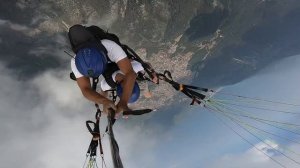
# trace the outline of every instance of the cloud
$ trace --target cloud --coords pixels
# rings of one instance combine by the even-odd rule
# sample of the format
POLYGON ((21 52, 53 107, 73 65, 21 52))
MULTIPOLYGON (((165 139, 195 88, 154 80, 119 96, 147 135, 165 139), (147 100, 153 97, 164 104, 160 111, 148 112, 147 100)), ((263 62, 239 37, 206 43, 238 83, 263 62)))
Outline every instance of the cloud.
MULTIPOLYGON (((251 168, 256 167, 254 168, 276 167, 281 167, 280 165, 274 162, 274 161, 264 154, 256 149, 257 148, 270 156, 281 164, 287 167, 291 168, 295 168, 299 166, 292 161, 284 157, 283 155, 279 154, 271 148, 262 142, 255 144, 255 147, 252 147, 242 153, 228 153, 217 159, 208 167, 215 168, 241 168, 239 167, 247 168, 251 168)), ((275 143, 265 139, 265 143, 272 144, 270 145, 276 149, 280 148, 279 147, 279 145, 275 143)), ((300 145, 291 144, 287 147, 294 150, 298 150, 300 149, 300 145)), ((291 156, 291 154, 288 155, 291 156)))
MULTIPOLYGON (((75 139, 79 140, 81 138, 85 131, 77 132, 76 128, 79 128, 85 126, 76 120, 81 121, 81 116, 78 111, 74 110, 77 106, 71 108, 67 108, 67 104, 71 107, 71 103, 76 105, 76 90, 72 85, 64 90, 73 90, 74 92, 71 91, 67 92, 60 90, 65 87, 67 86, 58 81, 63 78, 56 77, 50 73, 44 77, 36 77, 42 79, 36 79, 32 81, 22 82, 15 78, 13 72, 8 70, 1 64, 1 86, 0 90, 1 96, 0 100, 1 104, 0 121, 1 119, 0 128, 2 134, 0 147, 1 151, 6 154, 0 159, 3 164, 3 167, 48 167, 46 160, 52 159, 62 155, 59 155, 61 147, 65 145, 70 152, 72 147, 68 147, 66 140, 75 139), (73 98, 74 102, 65 98, 66 93, 73 98), (50 87, 56 84, 61 84, 59 85, 56 90, 50 87), (43 160, 42 156, 53 156, 43 160), (19 158, 16 163, 15 158, 19 158), (48 91, 41 91, 44 89, 48 91), (43 79, 45 83, 42 82, 43 79)), ((63 152, 66 156, 70 156, 69 152, 63 152)), ((78 151, 78 143, 74 148, 78 151)), ((66 164, 64 160, 61 164, 66 164)), ((63 158, 57 158, 57 161, 63 158)), ((74 143, 79 142, 81 141, 75 141, 74 143)))
MULTIPOLYGON (((299 69, 299 56, 294 56, 275 63, 265 69, 255 76, 233 86, 223 88, 227 92, 237 93, 240 95, 262 98, 263 99, 298 104, 299 100, 299 95, 300 93, 298 88, 300 83, 299 78, 294 77, 298 75, 299 69)), ((281 167, 279 165, 253 147, 252 147, 245 151, 240 153, 226 151, 228 152, 217 159, 206 167, 217 168, 250 168, 281 167)), ((284 156, 262 143, 259 143, 254 146, 262 150, 287 167, 291 168, 300 167, 293 161, 288 159, 284 156)), ((300 146, 295 144, 289 144, 281 146, 285 144, 279 144, 269 141, 264 141, 272 145, 275 149, 279 149, 280 151, 297 160, 298 156, 294 154, 289 149, 296 151, 300 151, 300 146)), ((289 122, 293 121, 297 122, 298 117, 286 115, 282 115, 269 113, 273 116, 262 115, 265 117, 289 122)), ((292 107, 280 105, 276 109, 284 108, 284 110, 296 111, 300 108, 293 106, 292 107)), ((258 110, 252 111, 252 114, 258 115, 258 110)))
MULTIPOLYGON (((58 167, 77 167, 83 164, 85 156, 91 137, 85 126, 85 121, 94 118, 95 109, 92 103, 84 99, 75 83, 67 77, 68 71, 59 71, 55 70, 47 71, 31 80, 25 81, 18 81, 13 72, 7 69, 1 64, 0 68, 1 72, 0 95, 1 93, 0 102, 1 107, 0 116, 0 133, 5 136, 0 136, 0 150, 5 153, 0 159, 3 167, 22 167, 26 168, 39 167, 49 168, 58 167), (18 157, 18 161, 14 160, 18 157)), ((145 154, 139 159, 150 165, 153 160, 153 147, 159 142, 155 136, 157 127, 148 128, 140 122, 124 121, 120 121, 116 124, 115 129, 117 140, 119 141, 121 153, 124 163, 128 167, 138 167, 143 163, 135 161, 135 157, 143 152, 145 154)), ((112 167, 108 146, 107 135, 104 140, 106 152, 105 156, 108 167, 112 167)), ((104 115, 102 121, 106 120, 104 115)), ((105 127, 105 121, 102 126, 105 127)))
POLYGON ((2 27, 6 27, 14 31, 23 33, 23 34, 27 36, 32 37, 39 34, 40 33, 42 32, 38 29, 29 27, 29 26, 21 24, 15 23, 9 20, 1 20, 0 18, 0 26, 2 27))

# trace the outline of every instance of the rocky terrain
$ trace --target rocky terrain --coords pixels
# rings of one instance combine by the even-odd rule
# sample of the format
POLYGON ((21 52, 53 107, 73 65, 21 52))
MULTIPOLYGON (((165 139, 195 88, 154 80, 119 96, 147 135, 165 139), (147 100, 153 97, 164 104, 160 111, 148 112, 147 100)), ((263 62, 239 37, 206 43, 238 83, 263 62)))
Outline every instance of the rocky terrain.
MULTIPOLYGON (((0 60, 8 67, 14 69, 15 75, 22 80, 27 80, 49 69, 58 69, 65 70, 69 68, 69 57, 64 54, 64 50, 70 49, 66 35, 69 26, 76 24, 97 25, 111 32, 118 34, 122 42, 127 44, 136 50, 145 60, 150 61, 157 71, 168 69, 173 73, 173 77, 177 80, 207 87, 217 87, 236 83, 251 76, 272 62, 300 53, 300 38, 299 34, 300 26, 300 2, 296 0, 214 0, 191 0, 187 1, 175 0, 112 0, 108 1, 90 0, 83 1, 77 0, 13 0, 1 2, 0 23, 0 60)), ((149 85, 150 89, 153 93, 154 99, 150 99, 150 104, 157 104, 157 98, 161 98, 160 105, 171 101, 175 94, 172 87, 165 85, 157 87, 149 85)))

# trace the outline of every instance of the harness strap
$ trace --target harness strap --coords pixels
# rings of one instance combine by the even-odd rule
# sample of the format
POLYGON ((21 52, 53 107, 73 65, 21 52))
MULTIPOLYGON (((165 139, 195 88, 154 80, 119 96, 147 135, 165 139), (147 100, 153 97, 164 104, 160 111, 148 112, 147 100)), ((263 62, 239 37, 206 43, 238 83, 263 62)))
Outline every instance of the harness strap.
MULTIPOLYGON (((127 116, 125 115, 141 115, 149 113, 153 111, 153 109, 142 109, 138 110, 133 110, 129 111, 125 111, 124 110, 123 115, 127 116)), ((112 118, 112 124, 113 126, 116 121, 116 119, 114 118, 112 118)), ((108 131, 108 125, 105 130, 106 134, 108 131)))
POLYGON ((115 168, 123 168, 122 160, 121 159, 119 153, 119 147, 116 140, 114 136, 113 127, 113 122, 115 114, 115 111, 111 109, 109 112, 107 117, 108 121, 108 131, 110 142, 111 148, 111 152, 113 160, 113 164, 115 168))
POLYGON ((86 124, 87 128, 89 131, 93 136, 93 137, 90 144, 88 149, 87 154, 90 154, 91 157, 96 156, 97 152, 96 153, 97 149, 98 143, 99 145, 101 157, 103 154, 103 149, 101 141, 100 128, 99 130, 100 117, 101 113, 99 108, 99 111, 97 108, 96 117, 96 123, 90 120, 86 121, 86 124), (93 130, 90 125, 91 123, 93 126, 93 130))
POLYGON ((194 105, 195 103, 200 104, 202 100, 207 96, 203 94, 195 91, 193 90, 199 90, 204 92, 208 92, 209 90, 210 89, 198 87, 194 86, 181 84, 174 81, 173 79, 170 71, 165 70, 163 74, 159 73, 160 74, 157 74, 160 80, 164 80, 166 82, 172 85, 174 89, 181 92, 187 96, 192 99, 192 101, 190 105, 194 105))
MULTIPOLYGON (((103 160, 103 148, 101 140, 100 128, 99 127, 100 123, 101 111, 98 104, 96 103, 95 102, 95 106, 97 110, 97 111, 95 115, 96 122, 90 121, 91 120, 86 121, 86 126, 89 131, 93 136, 93 137, 89 146, 87 153, 88 154, 93 157, 94 156, 96 156, 97 152, 96 153, 98 144, 99 144, 100 152, 100 154, 103 160), (90 125, 92 124, 93 126, 93 130, 92 127, 90 125)), ((99 81, 99 78, 93 78, 92 81, 92 89, 96 91, 97 85, 99 81)))
POLYGON ((110 63, 106 66, 108 67, 104 73, 102 74, 105 79, 105 80, 107 83, 111 88, 115 88, 117 85, 117 83, 113 80, 112 75, 115 72, 119 70, 119 68, 117 64, 112 62, 113 63, 110 63))
POLYGON ((92 88, 95 92, 96 91, 97 85, 99 81, 99 80, 98 76, 97 78, 93 78, 92 81, 92 88))
POLYGON ((126 52, 126 55, 127 53, 129 57, 133 59, 142 64, 142 65, 146 72, 150 77, 152 79, 154 78, 153 73, 155 72, 153 68, 148 64, 143 61, 134 51, 134 50, 129 47, 126 45, 122 45, 123 50, 126 52))

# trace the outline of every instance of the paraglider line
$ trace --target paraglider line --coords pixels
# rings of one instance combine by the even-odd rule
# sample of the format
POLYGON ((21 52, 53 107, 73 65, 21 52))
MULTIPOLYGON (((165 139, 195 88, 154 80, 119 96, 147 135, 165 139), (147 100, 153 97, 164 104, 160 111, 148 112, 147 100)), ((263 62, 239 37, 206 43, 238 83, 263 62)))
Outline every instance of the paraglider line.
POLYGON ((270 156, 266 153, 260 149, 255 146, 255 144, 254 144, 248 140, 235 130, 224 121, 218 116, 215 114, 214 113, 214 112, 219 113, 217 112, 210 107, 207 107, 208 110, 211 111, 214 116, 220 121, 228 128, 231 130, 237 135, 241 138, 246 142, 252 146, 257 150, 259 151, 269 158, 280 166, 284 168, 288 168, 287 167, 283 165, 283 164, 276 160, 272 157, 270 156))

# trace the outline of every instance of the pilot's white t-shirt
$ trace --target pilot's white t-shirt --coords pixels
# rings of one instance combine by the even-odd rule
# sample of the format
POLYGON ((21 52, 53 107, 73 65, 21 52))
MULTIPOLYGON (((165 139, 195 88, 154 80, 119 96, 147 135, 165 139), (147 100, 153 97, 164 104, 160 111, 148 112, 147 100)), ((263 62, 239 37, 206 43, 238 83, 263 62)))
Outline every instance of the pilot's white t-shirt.
MULTIPOLYGON (((101 42, 106 49, 107 51, 107 55, 110 60, 111 61, 116 63, 121 60, 127 57, 127 56, 123 49, 117 44, 113 41, 105 39, 101 40, 101 42)), ((71 67, 72 71, 77 79, 83 76, 78 70, 75 64, 75 59, 71 59, 71 67)))
MULTIPOLYGON (((142 64, 134 60, 130 62, 132 63, 131 64, 135 73, 137 73, 143 71, 144 71, 144 69, 142 65, 140 65, 142 64)), ((102 91, 106 91, 111 89, 111 88, 108 84, 104 78, 103 80, 101 80, 100 86, 102 91)), ((114 81, 115 83, 116 81, 116 79, 115 78, 118 73, 124 74, 122 72, 122 71, 119 70, 117 71, 112 74, 112 78, 114 81)))

